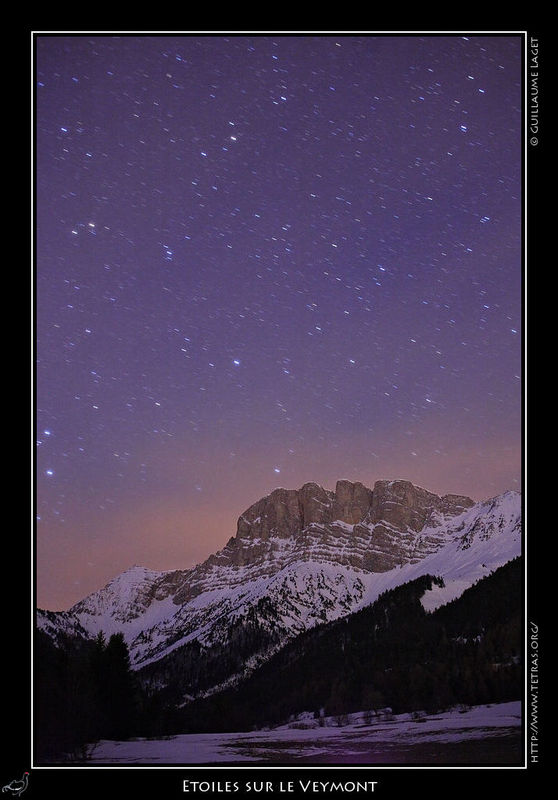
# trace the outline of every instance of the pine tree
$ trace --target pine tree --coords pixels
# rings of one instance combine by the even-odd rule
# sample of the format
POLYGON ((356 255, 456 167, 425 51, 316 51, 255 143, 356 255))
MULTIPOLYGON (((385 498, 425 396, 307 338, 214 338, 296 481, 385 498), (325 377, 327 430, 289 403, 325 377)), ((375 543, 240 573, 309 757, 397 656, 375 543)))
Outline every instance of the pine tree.
POLYGON ((111 636, 104 652, 104 660, 107 681, 106 690, 108 726, 106 736, 114 739, 127 738, 133 734, 136 728, 139 705, 138 688, 131 668, 128 647, 121 632, 111 636))

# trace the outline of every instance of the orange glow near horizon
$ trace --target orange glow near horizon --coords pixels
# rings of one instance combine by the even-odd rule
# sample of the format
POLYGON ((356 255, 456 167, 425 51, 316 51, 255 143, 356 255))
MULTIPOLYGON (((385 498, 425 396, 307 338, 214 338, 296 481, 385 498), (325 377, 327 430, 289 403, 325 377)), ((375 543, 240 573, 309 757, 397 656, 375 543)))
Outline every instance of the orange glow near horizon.
MULTIPOLYGON (((141 502, 130 503, 129 507, 91 515, 85 523, 79 519, 81 504, 76 504, 72 537, 82 542, 80 549, 72 552, 67 546, 67 528, 53 530, 46 548, 38 539, 38 558, 41 564, 38 587, 39 607, 55 610, 65 610, 82 598, 103 586, 114 577, 135 564, 157 571, 191 568, 224 546, 230 537, 235 535, 237 519, 248 507, 277 487, 297 489, 306 482, 315 481, 331 491, 339 479, 357 480, 372 488, 376 480, 400 478, 407 480, 437 494, 464 494, 479 502, 509 489, 520 490, 521 448, 494 441, 481 448, 456 447, 453 452, 425 459, 393 450, 380 459, 368 456, 367 467, 365 448, 358 448, 358 441, 347 444, 355 465, 349 469, 350 458, 346 458, 338 474, 333 475, 324 450, 321 470, 313 458, 309 468, 298 464, 280 474, 260 469, 258 480, 254 479, 263 460, 261 453, 243 462, 241 469, 233 475, 215 482, 186 498, 182 489, 147 497, 141 502), (52 559, 52 552, 60 554, 52 559)), ((426 443, 414 441, 415 452, 421 452, 426 443)))

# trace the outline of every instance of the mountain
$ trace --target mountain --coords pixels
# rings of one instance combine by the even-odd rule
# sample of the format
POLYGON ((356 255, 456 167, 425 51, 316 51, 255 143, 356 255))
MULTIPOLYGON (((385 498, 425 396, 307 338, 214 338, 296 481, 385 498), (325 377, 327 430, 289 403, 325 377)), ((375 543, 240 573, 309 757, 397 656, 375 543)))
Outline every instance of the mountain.
POLYGON ((374 603, 339 619, 314 627, 288 642, 263 665, 234 686, 186 705, 177 716, 175 731, 204 732, 252 730, 287 724, 294 729, 348 725, 347 713, 361 712, 364 723, 389 719, 392 713, 414 713, 419 722, 426 716, 453 707, 506 702, 520 698, 524 681, 522 658, 524 640, 522 583, 524 566, 521 558, 515 558, 469 587, 459 597, 429 613, 422 602, 425 593, 443 584, 443 580, 427 574, 383 592, 374 603))
POLYGON ((333 492, 309 482, 297 490, 277 489, 248 508, 238 519, 236 535, 218 552, 192 569, 158 572, 134 566, 65 612, 37 611, 38 627, 59 643, 67 636, 93 638, 101 630, 107 635, 121 630, 129 644, 132 666, 149 686, 181 686, 177 703, 213 693, 248 675, 295 637, 321 623, 341 618, 374 602, 381 593, 426 574, 442 577, 443 585, 433 584, 421 600, 429 611, 462 594, 467 587, 521 553, 521 496, 513 491, 476 505, 470 498, 454 495, 438 496, 406 481, 377 481, 371 490, 361 483, 342 480, 333 492))

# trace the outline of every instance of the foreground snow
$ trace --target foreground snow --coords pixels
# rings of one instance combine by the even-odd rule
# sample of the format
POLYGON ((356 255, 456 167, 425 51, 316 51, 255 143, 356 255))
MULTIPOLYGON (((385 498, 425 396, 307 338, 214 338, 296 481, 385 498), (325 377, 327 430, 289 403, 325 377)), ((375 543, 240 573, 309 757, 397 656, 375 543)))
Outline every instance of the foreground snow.
MULTIPOLYGON (((357 763, 363 764, 418 763, 424 758, 424 763, 448 763, 455 759, 455 753, 473 745, 493 748, 489 752, 499 752, 498 747, 512 741, 518 754, 521 734, 521 705, 519 701, 494 705, 478 706, 464 712, 450 711, 424 718, 419 722, 406 713, 389 719, 379 717, 371 723, 365 713, 348 715, 344 721, 349 723, 342 727, 336 726, 334 718, 327 718, 324 727, 299 728, 291 726, 319 724, 308 715, 303 715, 288 725, 266 731, 180 735, 157 740, 141 739, 130 741, 102 741, 92 748, 91 764, 230 764, 257 763, 274 764, 289 763, 344 764, 357 763)), ((493 763, 498 763, 499 756, 495 755, 493 763)), ((475 763, 475 756, 471 756, 471 763, 475 763)))

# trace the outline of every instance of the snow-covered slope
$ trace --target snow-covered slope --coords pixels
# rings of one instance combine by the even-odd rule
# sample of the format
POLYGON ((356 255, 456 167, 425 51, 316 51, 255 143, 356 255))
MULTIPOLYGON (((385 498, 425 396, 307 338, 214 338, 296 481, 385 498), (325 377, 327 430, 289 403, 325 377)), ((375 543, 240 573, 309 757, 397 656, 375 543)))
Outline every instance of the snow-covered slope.
POLYGON ((157 572, 139 567, 131 568, 65 612, 38 612, 38 626, 55 638, 60 634, 95 636, 101 630, 107 635, 122 630, 128 642, 133 666, 138 669, 172 657, 172 653, 195 641, 202 651, 226 646, 233 631, 245 625, 258 630, 258 643, 243 664, 246 670, 257 666, 286 641, 314 625, 344 616, 374 601, 382 592, 427 573, 443 577, 446 586, 432 589, 422 600, 429 611, 461 594, 469 585, 521 553, 521 496, 513 491, 477 505, 467 498, 447 495, 442 499, 405 481, 378 481, 373 489, 341 480, 333 493, 308 483, 298 491, 279 489, 255 504, 240 517, 236 534, 221 551, 187 571, 157 572))
POLYGON ((504 564, 521 554, 521 494, 511 491, 500 496, 477 504, 451 521, 445 529, 446 542, 436 551, 419 562, 377 576, 370 582, 370 588, 363 600, 364 605, 373 602, 382 592, 427 574, 444 578, 444 587, 435 586, 423 596, 422 603, 426 610, 430 611, 460 596, 466 589, 504 564))

